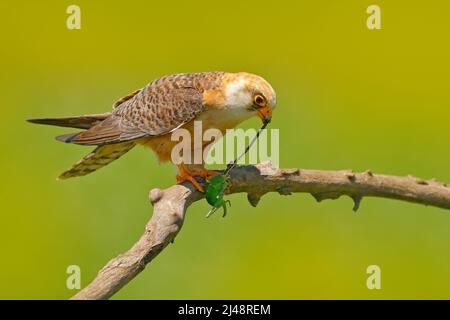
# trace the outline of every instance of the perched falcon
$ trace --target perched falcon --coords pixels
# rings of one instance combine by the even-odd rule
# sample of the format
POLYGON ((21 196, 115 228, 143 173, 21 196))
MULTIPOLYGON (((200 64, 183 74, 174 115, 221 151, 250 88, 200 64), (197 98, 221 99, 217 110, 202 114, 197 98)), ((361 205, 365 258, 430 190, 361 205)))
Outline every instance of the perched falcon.
MULTIPOLYGON (((98 146, 94 150, 60 175, 59 180, 88 174, 114 161, 138 144, 144 145, 155 152, 160 162, 170 161, 172 148, 179 142, 171 140, 171 133, 180 128, 184 128, 193 133, 195 120, 202 121, 203 131, 212 128, 219 129, 222 133, 255 115, 266 121, 272 116, 272 110, 276 105, 276 94, 270 84, 259 76, 248 73, 206 72, 202 73, 176 74, 156 79, 144 87, 122 98, 113 105, 113 110, 107 113, 63 118, 32 119, 28 121, 35 123, 85 129, 84 131, 58 136, 58 140, 69 143, 98 146)), ((180 174, 176 177, 178 182, 189 180, 202 192, 202 186, 195 180, 195 176, 209 178, 215 172, 206 170, 204 165, 178 164, 180 174)), ((217 141, 202 142, 204 148, 217 141)))

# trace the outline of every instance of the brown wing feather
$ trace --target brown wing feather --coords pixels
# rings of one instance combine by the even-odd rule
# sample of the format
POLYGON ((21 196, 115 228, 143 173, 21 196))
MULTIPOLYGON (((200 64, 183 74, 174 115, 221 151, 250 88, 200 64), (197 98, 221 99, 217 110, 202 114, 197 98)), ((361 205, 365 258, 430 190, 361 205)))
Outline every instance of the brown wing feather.
POLYGON ((73 143, 88 145, 101 145, 136 140, 144 137, 164 135, 178 128, 193 119, 204 110, 203 97, 203 90, 219 84, 223 73, 177 74, 158 79, 152 82, 144 88, 126 97, 114 110, 110 117, 86 131, 80 133, 69 140, 73 143))
POLYGON ((100 145, 117 142, 120 142, 120 119, 113 115, 108 118, 97 125, 70 138, 69 142, 78 144, 87 145, 100 145))
POLYGON ((33 123, 51 125, 65 127, 70 127, 84 129, 88 129, 109 117, 111 114, 110 112, 102 114, 96 114, 79 116, 60 118, 54 118, 32 119, 26 121, 33 123))
POLYGON ((126 96, 123 97, 116 101, 113 105, 113 109, 114 109, 126 101, 130 100, 132 98, 143 89, 139 89, 131 93, 126 96))

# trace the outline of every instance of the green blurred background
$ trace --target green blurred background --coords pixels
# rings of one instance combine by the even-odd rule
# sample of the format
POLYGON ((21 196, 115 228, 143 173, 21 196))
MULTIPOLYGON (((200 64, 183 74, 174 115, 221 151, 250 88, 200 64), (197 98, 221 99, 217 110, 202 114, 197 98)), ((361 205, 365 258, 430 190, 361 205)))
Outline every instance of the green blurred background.
MULTIPOLYGON (((70 130, 32 125, 24 121, 28 118, 96 113, 110 110, 112 102, 159 76, 172 73, 217 70, 254 72, 267 78, 277 91, 279 103, 271 127, 280 129, 280 166, 289 167, 366 170, 395 175, 410 174, 450 182, 450 89, 448 1, 231 1, 215 4, 210 1, 165 2, 128 0, 119 5, 104 1, 2 1, 0 5, 1 59, 1 124, 0 128, 2 181, 0 188, 1 231, 0 298, 37 298, 66 299, 76 292, 66 289, 66 266, 74 264, 81 266, 83 287, 109 259, 128 249, 140 235, 151 213, 147 195, 150 188, 173 185, 175 170, 170 164, 159 166, 151 153, 139 147, 110 166, 84 178, 58 182, 54 178, 91 149, 56 142, 53 136, 70 130), (374 3, 381 7, 382 30, 369 31, 366 26, 366 8, 374 3), (66 7, 72 3, 81 6, 82 30, 66 29, 66 7)), ((286 198, 275 194, 265 196, 257 208, 250 207, 244 194, 231 196, 233 206, 227 218, 203 218, 209 207, 204 201, 192 205, 179 237, 146 270, 114 297, 124 299, 301 298, 450 298, 450 211, 384 199, 364 198, 359 213, 353 213, 349 197, 317 204, 310 195, 298 194, 286 198), (382 290, 366 289, 366 268, 373 263, 382 267, 382 290)), ((253 118, 242 127, 259 127, 259 121, 253 118)))

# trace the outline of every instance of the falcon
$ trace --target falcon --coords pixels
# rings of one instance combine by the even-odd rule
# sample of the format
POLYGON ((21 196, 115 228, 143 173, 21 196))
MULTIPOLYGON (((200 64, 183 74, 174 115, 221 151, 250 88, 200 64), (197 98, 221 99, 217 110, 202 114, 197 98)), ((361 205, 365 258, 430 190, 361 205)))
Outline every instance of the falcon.
MULTIPOLYGON (((63 142, 96 147, 93 151, 84 157, 57 178, 64 179, 86 175, 103 167, 122 156, 137 145, 142 145, 154 151, 160 163, 171 161, 171 150, 179 142, 171 140, 171 134, 182 127, 194 135, 194 121, 201 121, 203 130, 214 128, 225 134, 226 130, 234 127, 253 116, 258 116, 265 122, 270 121, 273 109, 276 105, 276 93, 270 84, 261 77, 250 73, 202 72, 169 75, 156 79, 141 89, 135 91, 114 103, 112 111, 107 113, 60 118, 31 119, 27 121, 34 123, 84 129, 84 131, 57 136, 56 139, 63 142)), ((199 190, 203 192, 203 188, 194 177, 201 177, 208 179, 218 172, 206 170, 203 160, 203 164, 191 164, 183 163, 177 164, 179 171, 177 182, 189 181, 199 190)), ((202 148, 210 147, 215 141, 202 142, 202 148)), ((191 150, 195 149, 192 140, 191 150)))

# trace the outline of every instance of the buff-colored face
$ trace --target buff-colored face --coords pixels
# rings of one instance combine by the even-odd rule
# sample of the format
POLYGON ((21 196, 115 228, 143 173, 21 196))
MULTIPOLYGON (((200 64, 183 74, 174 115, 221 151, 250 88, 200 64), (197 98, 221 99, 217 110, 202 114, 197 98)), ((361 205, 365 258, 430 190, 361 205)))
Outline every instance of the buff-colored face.
POLYGON ((257 115, 265 122, 269 122, 271 118, 273 109, 276 107, 276 94, 274 90, 268 82, 262 78, 256 75, 247 73, 238 73, 234 74, 231 74, 227 80, 225 88, 225 96, 227 108, 245 111, 240 113, 249 117, 253 115, 257 115))

